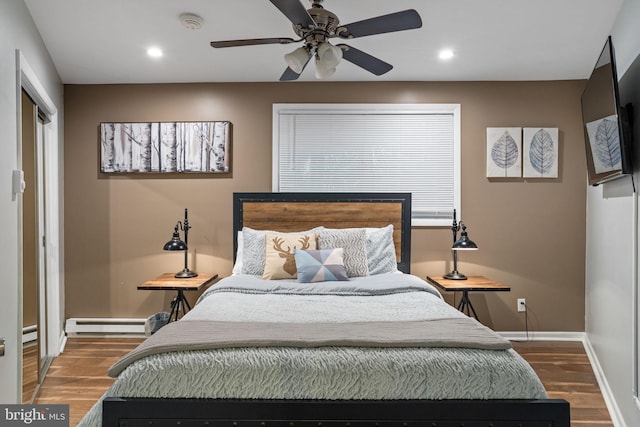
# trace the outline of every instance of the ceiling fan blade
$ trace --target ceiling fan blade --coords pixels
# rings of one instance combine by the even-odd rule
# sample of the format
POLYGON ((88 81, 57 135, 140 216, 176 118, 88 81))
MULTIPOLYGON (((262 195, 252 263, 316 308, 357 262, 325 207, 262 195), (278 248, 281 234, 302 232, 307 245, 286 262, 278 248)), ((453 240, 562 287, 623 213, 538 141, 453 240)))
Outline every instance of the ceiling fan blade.
POLYGON ((420 15, 413 9, 410 9, 376 17, 341 26, 347 29, 339 33, 340 38, 354 38, 372 35, 413 29, 422 27, 422 21, 420 15))
POLYGON ((306 8, 301 4, 299 0, 270 0, 272 4, 278 8, 294 25, 299 25, 304 28, 313 27, 317 24, 309 14, 306 8))
POLYGON ((386 73, 391 70, 393 66, 379 59, 360 50, 345 44, 338 44, 337 46, 343 50, 343 59, 344 59, 374 74, 379 76, 386 73))
POLYGON ((293 81, 298 79, 300 75, 301 74, 298 74, 289 67, 287 67, 287 68, 282 75, 279 80, 282 81, 293 81))
POLYGON ((279 80, 282 81, 290 81, 297 80, 304 70, 310 61, 312 57, 311 55, 309 58, 302 68, 302 70, 298 73, 297 73, 289 67, 288 67, 282 75, 279 80))
POLYGON ((296 73, 291 67, 287 67, 287 68, 282 75, 279 80, 282 81, 290 81, 297 80, 304 70, 310 61, 313 56, 311 54, 305 63, 302 67, 300 73, 296 73))
POLYGON ((236 40, 218 41, 214 41, 210 42, 210 45, 215 48, 221 48, 241 46, 257 45, 274 44, 287 44, 299 41, 291 38, 260 38, 258 39, 242 39, 236 40))

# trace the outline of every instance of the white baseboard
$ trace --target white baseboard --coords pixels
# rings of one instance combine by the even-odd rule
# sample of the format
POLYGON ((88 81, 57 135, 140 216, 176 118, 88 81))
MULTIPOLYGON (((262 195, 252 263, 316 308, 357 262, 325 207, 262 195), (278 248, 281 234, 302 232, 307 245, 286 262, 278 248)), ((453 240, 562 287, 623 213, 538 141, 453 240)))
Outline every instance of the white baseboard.
POLYGON ((611 390, 595 352, 585 333, 585 338, 583 341, 584 346, 600 388, 614 426, 617 427, 626 427, 623 417, 611 390))
POLYGON ((61 352, 62 354, 64 351, 65 345, 66 347, 67 337, 63 330, 60 337, 59 336, 58 349, 58 354, 56 354, 56 358, 61 352))
POLYGON ((496 332, 501 336, 512 341, 577 341, 582 342, 589 360, 614 426, 617 427, 626 427, 625 423, 611 389, 604 373, 586 333, 582 332, 539 332, 535 331, 523 332, 518 331, 514 332, 506 331, 508 332, 496 332))
POLYGON ((559 332, 531 331, 527 332, 515 331, 506 331, 504 332, 496 332, 501 336, 511 341, 525 341, 529 340, 546 341, 584 341, 585 337, 585 332, 559 332))
POLYGON ((65 323, 65 329, 66 335, 70 337, 89 336, 116 336, 145 337, 145 323, 146 319, 136 318, 68 318, 65 323))

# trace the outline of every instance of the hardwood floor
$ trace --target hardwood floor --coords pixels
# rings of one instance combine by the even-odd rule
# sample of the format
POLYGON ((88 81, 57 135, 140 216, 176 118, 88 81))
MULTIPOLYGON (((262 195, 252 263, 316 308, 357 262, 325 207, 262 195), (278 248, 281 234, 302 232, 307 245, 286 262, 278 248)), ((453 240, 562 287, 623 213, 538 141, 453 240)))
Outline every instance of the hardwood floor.
POLYGON ((70 404, 70 426, 75 426, 115 380, 106 375, 106 370, 122 356, 136 347, 143 340, 135 338, 68 338, 64 352, 58 357, 54 359, 40 388, 34 403, 39 404, 70 404))
MULTIPOLYGON (((106 375, 107 369, 120 357, 140 343, 142 339, 120 338, 71 338, 67 341, 65 352, 53 361, 34 403, 39 404, 69 403, 70 407, 70 425, 74 427, 114 380, 106 375)), ((568 342, 534 341, 532 342, 513 342, 514 347, 532 366, 542 381, 550 398, 562 398, 570 402, 571 408, 572 427, 612 427, 613 425, 598 386, 587 356, 581 343, 577 342, 568 342)))
POLYGON ((582 343, 578 342, 566 342, 533 341, 529 342, 513 342, 513 348, 526 359, 534 369, 545 387, 550 398, 557 398, 564 399, 570 402, 572 427, 608 427, 613 425, 608 411, 582 343))
POLYGON ((23 386, 22 403, 31 403, 35 393, 38 381, 38 345, 33 343, 31 344, 23 345, 23 363, 22 382, 23 386))

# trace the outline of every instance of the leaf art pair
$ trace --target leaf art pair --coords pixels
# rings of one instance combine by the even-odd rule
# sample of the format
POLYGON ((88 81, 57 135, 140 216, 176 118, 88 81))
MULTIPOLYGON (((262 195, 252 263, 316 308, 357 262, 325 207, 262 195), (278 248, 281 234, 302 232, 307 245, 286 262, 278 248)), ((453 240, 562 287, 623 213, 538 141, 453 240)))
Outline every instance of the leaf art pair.
POLYGON ((514 177, 535 178, 558 178, 558 128, 521 128, 487 128, 487 178, 510 178, 514 177))

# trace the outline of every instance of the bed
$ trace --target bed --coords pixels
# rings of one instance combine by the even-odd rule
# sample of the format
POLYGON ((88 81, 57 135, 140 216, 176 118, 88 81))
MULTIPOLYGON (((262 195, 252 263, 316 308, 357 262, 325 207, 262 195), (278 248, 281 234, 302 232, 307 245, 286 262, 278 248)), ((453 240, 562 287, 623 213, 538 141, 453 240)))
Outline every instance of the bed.
POLYGON ((82 426, 215 425, 234 427, 355 426, 570 426, 569 404, 564 400, 549 399, 534 371, 501 337, 448 305, 431 285, 410 273, 411 194, 365 193, 235 193, 234 198, 234 274, 208 289, 182 320, 168 324, 111 367, 109 373, 118 379, 82 421, 82 426))

